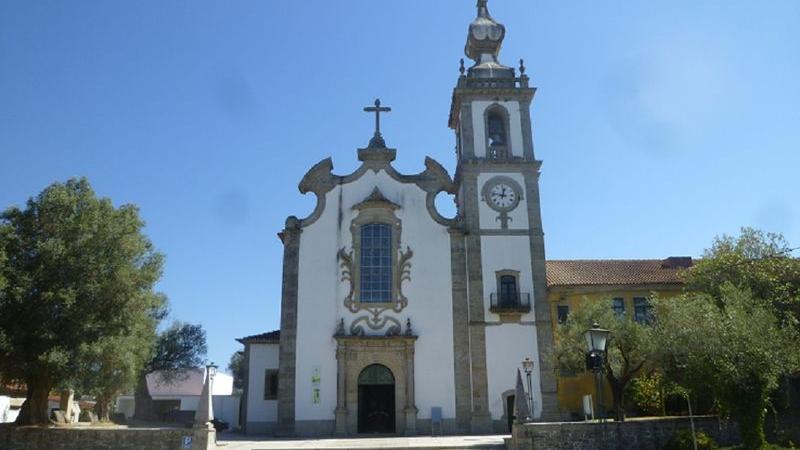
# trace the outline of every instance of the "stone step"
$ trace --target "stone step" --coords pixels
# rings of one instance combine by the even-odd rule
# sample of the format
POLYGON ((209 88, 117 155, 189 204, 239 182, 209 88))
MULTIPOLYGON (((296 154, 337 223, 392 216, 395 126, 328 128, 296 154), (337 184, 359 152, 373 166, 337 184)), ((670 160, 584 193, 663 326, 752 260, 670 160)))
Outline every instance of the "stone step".
POLYGON ((455 436, 433 437, 401 437, 321 439, 274 439, 252 440, 220 440, 218 444, 218 450, 346 450, 490 450, 506 450, 505 438, 509 436, 497 435, 495 436, 455 436))

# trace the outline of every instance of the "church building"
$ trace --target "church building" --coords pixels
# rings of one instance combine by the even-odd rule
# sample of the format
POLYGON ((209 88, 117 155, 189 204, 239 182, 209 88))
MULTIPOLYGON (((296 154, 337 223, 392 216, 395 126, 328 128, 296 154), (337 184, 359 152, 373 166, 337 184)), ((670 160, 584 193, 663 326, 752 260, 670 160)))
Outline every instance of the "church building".
POLYGON ((316 195, 316 207, 307 218, 288 217, 280 236, 284 246, 280 331, 242 338, 249 369, 243 408, 246 432, 286 435, 353 435, 361 433, 487 433, 508 431, 518 367, 527 358, 534 362, 531 376, 533 415, 538 420, 559 419, 555 374, 544 354, 553 344, 553 321, 548 297, 539 189, 540 163, 533 150, 530 108, 535 94, 522 64, 516 69, 502 64, 498 58, 506 29, 489 15, 486 0, 479 0, 476 19, 470 24, 464 53, 475 63, 462 69, 452 94, 449 124, 456 137, 457 167, 453 177, 436 161, 428 157, 420 174, 400 174, 392 165, 397 149, 388 147, 380 131, 380 115, 390 110, 378 102, 365 110, 375 115, 375 131, 367 146, 356 150, 361 166, 352 174, 335 174, 330 157, 312 166, 299 183, 300 192, 316 195), (435 197, 442 191, 456 196, 457 212, 455 218, 444 218, 436 208, 435 197))

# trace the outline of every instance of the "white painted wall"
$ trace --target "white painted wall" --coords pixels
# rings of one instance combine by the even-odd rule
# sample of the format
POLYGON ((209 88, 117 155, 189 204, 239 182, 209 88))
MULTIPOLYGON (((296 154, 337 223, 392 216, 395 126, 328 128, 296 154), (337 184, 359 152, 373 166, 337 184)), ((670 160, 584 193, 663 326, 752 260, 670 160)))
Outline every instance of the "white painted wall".
POLYGON ((523 144, 519 102, 515 101, 474 101, 472 104, 472 119, 474 134, 474 148, 476 157, 486 157, 486 142, 484 113, 489 106, 496 104, 503 106, 507 110, 509 117, 509 130, 507 130, 511 145, 511 151, 513 156, 523 157, 523 144))
POLYGON ((279 355, 279 344, 250 344, 248 375, 247 410, 246 418, 248 422, 277 422, 277 400, 264 400, 265 374, 267 369, 278 369, 279 355))
POLYGON ((415 358, 416 400, 420 418, 429 418, 432 405, 442 407, 444 418, 455 418, 455 407, 453 377, 452 292, 450 262, 450 239, 445 227, 435 222, 427 211, 424 192, 415 185, 399 183, 383 172, 368 171, 358 180, 335 188, 327 194, 325 210, 317 221, 302 230, 299 263, 297 359, 296 364, 296 420, 333 420, 336 403, 336 344, 333 336, 340 318, 344 318, 347 331, 353 320, 366 313, 352 314, 344 306, 343 301, 349 290, 349 283, 340 281, 341 271, 336 255, 340 248, 352 249, 350 225, 357 212, 352 210, 353 205, 364 200, 377 185, 386 198, 402 206, 394 213, 402 221, 401 248, 410 247, 415 254, 411 259, 411 281, 403 283, 403 291, 410 303, 400 314, 389 313, 404 325, 407 317, 411 319, 413 328, 418 336, 415 358), (312 375, 317 368, 320 374, 320 404, 312 404, 312 375))
POLYGON ((134 417, 135 409, 135 401, 134 396, 130 395, 121 395, 117 397, 115 411, 123 413, 126 418, 134 417))
POLYGON ((224 396, 213 396, 212 399, 214 417, 218 418, 228 423, 231 429, 234 429, 238 428, 241 396, 237 395, 226 395, 224 396))
POLYGON ((514 270, 519 271, 518 288, 520 293, 527 293, 531 304, 531 311, 520 316, 522 321, 534 321, 533 302, 533 284, 529 240, 529 236, 505 236, 481 236, 481 256, 483 279, 485 318, 486 322, 499 322, 499 315, 489 311, 491 305, 490 294, 497 292, 498 288, 496 281, 496 272, 500 270, 514 270))
MULTIPOLYGON (((538 354, 535 326, 531 324, 502 324, 504 325, 486 326, 486 341, 489 408, 493 419, 498 420, 502 418, 505 406, 502 399, 502 394, 510 389, 514 389, 516 384, 516 370, 521 367, 521 362, 526 356, 537 362, 532 375, 532 383, 534 394, 534 415, 538 418, 541 414, 541 393, 539 377, 538 354)), ((522 373, 524 385, 527 392, 527 383, 524 372, 522 373)))
POLYGON ((9 418, 11 414, 10 413, 10 402, 11 398, 7 396, 0 396, 0 423, 10 422, 9 418))
MULTIPOLYGON (((496 176, 505 176, 517 182, 522 192, 523 197, 515 209, 507 213, 509 218, 508 228, 512 230, 523 230, 528 229, 527 201, 528 201, 525 189, 525 183, 524 176, 519 173, 480 173, 477 180, 478 194, 480 196, 484 186, 488 181, 496 176)), ((478 203, 479 205, 479 221, 481 229, 490 229, 497 230, 501 229, 501 222, 497 219, 500 213, 491 208, 481 196, 478 203)))

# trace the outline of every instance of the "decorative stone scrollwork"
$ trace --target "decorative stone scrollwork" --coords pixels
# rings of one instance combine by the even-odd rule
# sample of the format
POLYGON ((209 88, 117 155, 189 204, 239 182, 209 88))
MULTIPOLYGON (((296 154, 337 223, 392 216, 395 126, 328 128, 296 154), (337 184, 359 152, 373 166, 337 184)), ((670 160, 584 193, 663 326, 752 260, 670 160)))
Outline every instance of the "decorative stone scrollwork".
POLYGON ((380 330, 388 326, 388 327, 385 333, 386 336, 400 336, 401 327, 400 323, 396 318, 389 316, 371 315, 364 315, 357 318, 351 323, 350 330, 351 335, 356 336, 363 336, 367 333, 363 326, 366 325, 369 329, 376 330, 380 330))
POLYGON ((376 317, 385 311, 390 310, 397 313, 401 312, 408 304, 408 298, 403 294, 402 287, 402 281, 411 281, 411 274, 410 272, 411 264, 410 260, 413 256, 413 251, 407 246, 405 251, 401 249, 398 251, 397 266, 395 270, 395 276, 398 277, 396 299, 390 303, 379 303, 361 302, 356 300, 355 285, 353 278, 356 269, 353 260, 353 250, 347 251, 342 247, 337 254, 340 261, 341 275, 341 281, 347 281, 349 285, 349 290, 344 302, 345 307, 352 313, 358 313, 359 311, 366 310, 372 313, 376 317))
POLYGON ((341 274, 340 281, 348 281, 349 289, 343 302, 346 309, 352 313, 367 312, 367 316, 361 316, 351 323, 350 330, 353 335, 362 335, 368 330, 379 331, 390 327, 385 333, 393 335, 402 334, 402 326, 396 318, 388 317, 386 313, 400 313, 409 303, 403 292, 403 283, 411 280, 411 260, 414 253, 408 246, 404 249, 400 246, 401 240, 402 224, 394 212, 402 207, 391 201, 376 187, 364 200, 354 205, 353 209, 359 211, 350 226, 353 241, 350 251, 343 247, 337 252, 341 274), (378 223, 391 227, 391 232, 386 235, 390 238, 391 272, 391 292, 379 302, 368 296, 366 301, 362 301, 360 268, 358 264, 361 260, 362 245, 361 240, 362 227, 378 223))

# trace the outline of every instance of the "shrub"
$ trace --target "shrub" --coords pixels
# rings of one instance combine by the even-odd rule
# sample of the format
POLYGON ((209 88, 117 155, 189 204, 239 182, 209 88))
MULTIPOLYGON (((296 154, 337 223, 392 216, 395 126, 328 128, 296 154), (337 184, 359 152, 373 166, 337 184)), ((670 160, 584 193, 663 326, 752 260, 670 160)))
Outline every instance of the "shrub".
MULTIPOLYGON (((694 450, 691 430, 684 429, 674 432, 670 439, 664 447, 662 447, 662 450, 694 450)), ((697 431, 696 433, 697 445, 697 450, 715 450, 719 449, 718 444, 710 437, 703 432, 697 431)))

